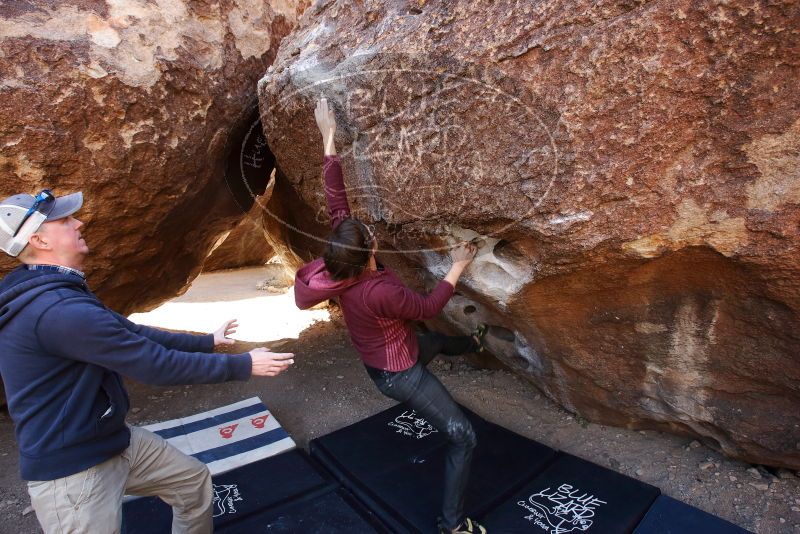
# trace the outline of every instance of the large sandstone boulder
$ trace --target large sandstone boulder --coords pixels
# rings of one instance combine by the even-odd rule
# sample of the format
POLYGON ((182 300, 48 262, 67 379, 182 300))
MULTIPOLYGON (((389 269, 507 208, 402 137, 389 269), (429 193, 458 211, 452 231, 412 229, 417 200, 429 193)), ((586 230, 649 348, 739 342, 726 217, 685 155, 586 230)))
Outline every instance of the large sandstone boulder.
POLYGON ((235 228, 219 237, 203 265, 202 270, 207 272, 244 267, 263 265, 275 255, 269 243, 261 217, 262 209, 260 204, 254 204, 253 208, 239 223, 235 228))
MULTIPOLYGON (((178 0, 169 2, 68 0, 64 1, 3 2, 0 6, 0 196, 52 187, 57 194, 83 190, 87 200, 80 217, 86 222, 85 235, 93 253, 87 268, 92 286, 110 306, 124 312, 150 307, 183 290, 196 274, 219 235, 233 228, 250 206, 230 193, 242 181, 237 166, 241 149, 257 120, 255 83, 274 58, 280 39, 291 30, 308 0, 178 0)), ((261 173, 264 185, 272 164, 265 146, 260 154, 251 152, 243 164, 261 173)), ((4 258, 0 272, 14 265, 4 258)))
MULTIPOLYGON (((291 190, 325 232, 319 134, 313 120, 314 99, 325 95, 338 113, 337 137, 351 199, 358 216, 379 226, 384 261, 400 270, 411 283, 424 285, 445 272, 444 247, 457 240, 477 238, 482 250, 444 314, 451 325, 466 331, 479 321, 495 325, 489 348, 569 410, 593 421, 693 434, 735 458, 800 469, 800 62, 800 8, 796 2, 629 1, 477 2, 464 1, 357 2, 320 1, 307 11, 298 29, 283 41, 275 63, 258 85, 266 137, 291 190)), ((321 250, 320 239, 297 253, 308 256, 321 250)))

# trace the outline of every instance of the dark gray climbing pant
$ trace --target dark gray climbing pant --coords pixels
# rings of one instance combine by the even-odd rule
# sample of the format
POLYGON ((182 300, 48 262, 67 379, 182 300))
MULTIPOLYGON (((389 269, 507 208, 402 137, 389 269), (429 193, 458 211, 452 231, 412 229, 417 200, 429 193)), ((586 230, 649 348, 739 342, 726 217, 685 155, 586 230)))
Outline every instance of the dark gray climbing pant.
POLYGON ((405 404, 426 420, 435 428, 447 436, 448 444, 445 460, 445 481, 441 525, 448 529, 455 529, 464 518, 464 498, 469 476, 473 451, 476 445, 476 437, 471 424, 444 386, 425 366, 438 354, 455 355, 476 350, 476 342, 469 336, 447 336, 434 332, 428 332, 418 336, 420 351, 417 363, 406 371, 394 372, 366 367, 369 375, 383 394, 405 404))

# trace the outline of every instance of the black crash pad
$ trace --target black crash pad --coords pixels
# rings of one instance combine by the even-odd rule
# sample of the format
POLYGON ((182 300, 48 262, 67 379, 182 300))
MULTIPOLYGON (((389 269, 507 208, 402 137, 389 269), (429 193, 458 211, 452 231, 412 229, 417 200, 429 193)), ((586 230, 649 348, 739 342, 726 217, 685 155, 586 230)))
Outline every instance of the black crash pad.
POLYGON ((661 492, 655 487, 563 452, 544 472, 503 504, 485 516, 482 523, 490 533, 516 534, 520 533, 551 534, 584 533, 591 534, 616 534, 631 533, 661 492))
MULTIPOLYGON (((395 533, 423 533, 436 532, 436 519, 441 513, 446 440, 442 432, 437 432, 411 410, 401 404, 354 424, 312 441, 310 447, 312 456, 330 470, 343 486, 350 490, 395 533)), ((557 456, 554 450, 487 421, 464 409, 476 432, 478 443, 473 458, 472 471, 466 497, 466 513, 473 517, 483 513, 504 500, 543 470, 557 456)))
MULTIPOLYGON (((215 528, 265 510, 273 509, 302 496, 333 491, 338 485, 326 475, 319 471, 302 451, 294 450, 255 462, 213 477, 215 494, 214 513, 215 528)), ((172 512, 170 507, 157 497, 144 497, 125 502, 123 506, 123 534, 151 534, 171 532, 172 512)))
POLYGON ((657 499, 635 531, 635 534, 750 534, 750 532, 727 521, 670 497, 662 495, 657 499))
POLYGON ((309 445, 311 456, 321 461, 337 475, 363 478, 379 474, 396 468, 396 466, 414 462, 417 457, 424 456, 445 443, 446 439, 443 433, 437 431, 412 410, 399 404, 375 415, 311 441, 309 445))
POLYGON ((264 511, 216 529, 221 534, 258 534, 262 533, 279 534, 382 534, 388 531, 345 490, 339 489, 294 500, 279 508, 264 511))

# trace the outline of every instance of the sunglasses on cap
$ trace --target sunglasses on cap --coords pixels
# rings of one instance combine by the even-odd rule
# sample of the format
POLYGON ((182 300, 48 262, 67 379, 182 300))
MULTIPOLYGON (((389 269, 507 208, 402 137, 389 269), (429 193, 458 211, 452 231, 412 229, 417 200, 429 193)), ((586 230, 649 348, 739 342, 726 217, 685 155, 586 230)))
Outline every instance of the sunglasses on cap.
POLYGON ((25 215, 14 233, 13 233, 12 238, 16 237, 23 227, 25 223, 34 213, 38 211, 47 216, 52 210, 55 201, 55 197, 50 190, 46 189, 38 193, 34 198, 34 202, 25 215))

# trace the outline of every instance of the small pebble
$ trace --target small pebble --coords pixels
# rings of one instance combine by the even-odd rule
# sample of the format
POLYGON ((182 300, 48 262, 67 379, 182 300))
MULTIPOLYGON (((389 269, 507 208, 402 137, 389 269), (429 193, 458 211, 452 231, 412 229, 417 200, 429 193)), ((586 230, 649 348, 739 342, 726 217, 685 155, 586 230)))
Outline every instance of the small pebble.
POLYGON ((25 516, 26 516, 33 512, 33 507, 29 505, 23 510, 22 515, 25 516))
POLYGON ((729 475, 729 480, 732 482, 736 482, 737 480, 737 478, 736 477, 731 475, 730 477, 729 475))
POLYGON ((135 407, 131 409, 131 411, 134 415, 135 414, 139 413, 141 410, 141 408, 137 407, 135 407))
POLYGON ((643 470, 639 469, 638 468, 635 472, 636 475, 642 477, 644 473, 643 470))
POLYGON ((760 479, 762 478, 761 474, 758 469, 754 468, 750 468, 746 471, 752 478, 756 479, 760 479))
POLYGON ((688 445, 692 448, 697 448, 701 446, 701 444, 699 441, 695 440, 688 445))
POLYGON ((759 482, 750 482, 749 485, 761 491, 766 491, 769 489, 769 485, 767 483, 759 482))
POLYGON ((714 464, 715 463, 706 461, 699 464, 699 468, 702 470, 706 470, 711 468, 714 467, 714 464))

